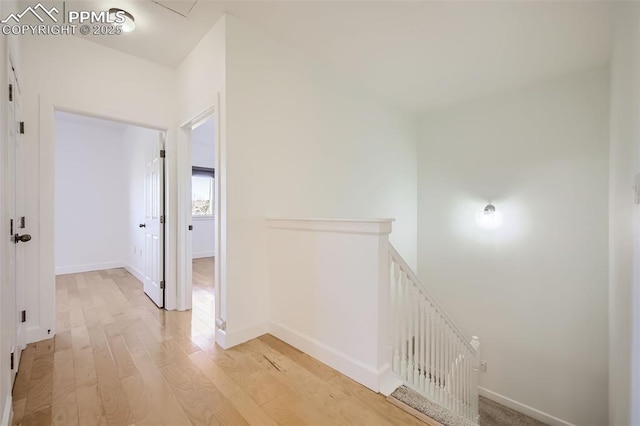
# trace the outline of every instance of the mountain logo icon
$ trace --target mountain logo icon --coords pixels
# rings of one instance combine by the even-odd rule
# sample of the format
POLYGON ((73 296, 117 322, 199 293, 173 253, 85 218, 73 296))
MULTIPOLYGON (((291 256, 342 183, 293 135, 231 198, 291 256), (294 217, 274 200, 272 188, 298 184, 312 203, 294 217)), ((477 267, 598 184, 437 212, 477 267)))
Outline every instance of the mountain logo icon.
POLYGON ((0 21, 3 24, 8 24, 12 19, 15 23, 19 23, 22 18, 29 13, 36 17, 42 24, 46 20, 42 17, 49 17, 52 21, 56 23, 58 22, 57 18, 54 14, 58 15, 59 10, 55 7, 48 9, 39 3, 35 6, 28 6, 23 12, 19 13, 12 13, 5 18, 4 20, 0 21))

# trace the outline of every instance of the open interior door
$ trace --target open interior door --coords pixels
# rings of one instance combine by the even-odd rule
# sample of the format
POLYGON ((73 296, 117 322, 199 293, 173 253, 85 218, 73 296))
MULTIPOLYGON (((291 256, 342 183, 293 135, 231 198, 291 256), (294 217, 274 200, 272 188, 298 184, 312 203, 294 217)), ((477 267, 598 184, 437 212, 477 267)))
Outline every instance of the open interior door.
POLYGON ((20 116, 21 110, 20 106, 21 94, 20 88, 11 57, 9 57, 8 77, 9 87, 9 94, 7 106, 7 167, 4 175, 6 215, 8 221, 7 257, 5 288, 2 289, 2 310, 5 314, 3 321, 3 333, 8 334, 8 340, 9 348, 1 348, 10 352, 11 384, 15 379, 22 351, 26 342, 25 323, 26 319, 24 286, 25 258, 24 243, 31 239, 30 235, 25 234, 26 222, 24 215, 23 152, 21 135, 24 129, 20 116))
POLYGON ((15 218, 14 245, 16 249, 15 258, 16 311, 17 317, 16 354, 16 365, 19 364, 21 351, 26 347, 26 332, 27 318, 25 289, 26 285, 26 247, 25 242, 31 241, 31 236, 27 233, 32 224, 27 220, 25 210, 25 159, 23 134, 25 130, 22 120, 21 99, 21 90, 19 82, 15 76, 16 82, 16 87, 14 95, 14 109, 15 137, 13 141, 14 148, 15 204, 15 218))
POLYGON ((158 307, 164 307, 164 232, 165 224, 164 201, 164 133, 161 133, 157 144, 152 144, 147 151, 146 159, 145 184, 145 223, 140 225, 145 230, 144 273, 144 291, 158 307))

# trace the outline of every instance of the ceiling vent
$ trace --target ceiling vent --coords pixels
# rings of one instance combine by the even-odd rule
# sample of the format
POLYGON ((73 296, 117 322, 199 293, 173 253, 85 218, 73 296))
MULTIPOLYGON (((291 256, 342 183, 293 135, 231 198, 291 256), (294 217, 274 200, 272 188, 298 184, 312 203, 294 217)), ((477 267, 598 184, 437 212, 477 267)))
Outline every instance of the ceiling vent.
POLYGON ((150 0, 154 3, 177 14, 186 18, 192 10, 198 0, 169 1, 161 0, 150 0))

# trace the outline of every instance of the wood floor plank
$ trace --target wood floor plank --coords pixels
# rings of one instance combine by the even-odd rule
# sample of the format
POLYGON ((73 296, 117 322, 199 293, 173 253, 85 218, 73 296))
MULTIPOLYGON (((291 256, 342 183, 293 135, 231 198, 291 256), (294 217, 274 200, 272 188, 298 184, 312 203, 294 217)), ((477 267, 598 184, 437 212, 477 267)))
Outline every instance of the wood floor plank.
POLYGON ((23 422, 26 404, 26 398, 17 400, 13 399, 13 416, 12 425, 21 425, 23 422))
POLYGON ((267 414, 262 408, 243 392, 241 388, 228 376, 203 352, 199 351, 189 356, 192 361, 206 377, 214 383, 214 384, 234 406, 242 416, 245 419, 251 424, 272 425, 276 424, 267 414))
POLYGON ((54 339, 54 348, 55 352, 64 351, 70 350, 72 346, 71 335, 71 330, 65 330, 57 333, 54 339))
POLYGON ((51 424, 51 406, 48 406, 38 411, 30 414, 24 416, 22 423, 22 426, 43 426, 51 424))
POLYGON ((141 377, 148 392, 148 397, 151 403, 166 424, 173 424, 177 425, 190 423, 189 418, 180 405, 171 389, 160 371, 153 363, 148 353, 141 351, 133 353, 133 357, 141 377))
POLYGON ((78 424, 75 375, 74 368, 74 359, 72 350, 55 352, 54 357, 53 385, 52 406, 51 412, 53 425, 67 425, 78 424))
POLYGON ((53 345, 43 344, 40 341, 36 346, 36 353, 34 358, 25 409, 25 419, 31 415, 49 408, 49 415, 52 400, 53 378, 54 354, 52 350, 47 350, 47 348, 53 348, 53 345))
POLYGON ((338 372, 330 367, 320 362, 308 355, 289 345, 269 334, 266 334, 258 338, 258 339, 289 358, 323 380, 327 381, 330 380, 338 374, 338 372))
POLYGON ((114 363, 108 348, 107 344, 103 342, 93 349, 98 385, 106 419, 109 425, 128 425, 132 423, 133 417, 125 394, 120 381, 117 368, 114 363))
POLYGON ((175 364, 170 364, 161 368, 162 373, 171 388, 184 411, 189 417, 192 423, 197 425, 204 424, 218 424, 212 408, 204 399, 190 378, 183 375, 180 367, 175 364))
POLYGON ((22 351, 18 375, 16 377, 13 390, 13 396, 14 400, 25 400, 25 404, 31 377, 34 358, 36 350, 35 345, 29 345, 22 351))
POLYGON ((79 424, 82 426, 100 426, 107 425, 107 422, 105 413, 97 383, 92 384, 84 384, 78 387, 76 392, 78 416, 79 424))

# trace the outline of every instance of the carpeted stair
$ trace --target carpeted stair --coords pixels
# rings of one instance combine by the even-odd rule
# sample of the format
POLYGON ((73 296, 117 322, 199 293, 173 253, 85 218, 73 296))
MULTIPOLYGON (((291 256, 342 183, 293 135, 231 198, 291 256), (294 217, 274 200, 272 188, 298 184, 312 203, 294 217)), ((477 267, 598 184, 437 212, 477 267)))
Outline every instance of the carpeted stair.
MULTIPOLYGON (((402 408, 429 424, 447 426, 474 426, 474 423, 433 402, 417 392, 405 386, 401 386, 392 393, 389 397, 392 403, 402 408)), ((479 402, 480 426, 546 426, 545 424, 523 414, 483 397, 479 397, 479 402)))

